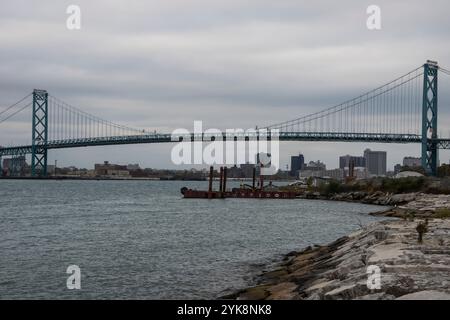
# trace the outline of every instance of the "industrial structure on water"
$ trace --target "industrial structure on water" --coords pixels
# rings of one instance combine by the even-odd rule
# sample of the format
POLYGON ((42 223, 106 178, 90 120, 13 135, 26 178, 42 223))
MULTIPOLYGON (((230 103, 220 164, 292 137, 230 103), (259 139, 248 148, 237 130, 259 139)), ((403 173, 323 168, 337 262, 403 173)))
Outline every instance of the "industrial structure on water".
POLYGON ((218 199, 229 198, 249 198, 272 199, 291 199, 297 197, 300 193, 293 191, 284 191, 277 188, 273 187, 271 181, 266 187, 264 184, 264 176, 260 173, 258 183, 256 183, 256 166, 253 169, 252 185, 243 184, 238 188, 232 188, 231 190, 227 190, 227 167, 220 167, 219 190, 213 190, 214 169, 211 165, 209 176, 208 191, 189 189, 185 186, 180 190, 184 198, 218 199))

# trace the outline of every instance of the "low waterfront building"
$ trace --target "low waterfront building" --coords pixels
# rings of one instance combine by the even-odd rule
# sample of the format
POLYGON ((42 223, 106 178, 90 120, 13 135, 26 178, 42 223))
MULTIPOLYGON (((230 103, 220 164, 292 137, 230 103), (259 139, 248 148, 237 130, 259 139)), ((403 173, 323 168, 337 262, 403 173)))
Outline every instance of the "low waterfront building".
POLYGON ((315 161, 310 161, 306 166, 305 165, 303 170, 308 171, 325 171, 326 169, 326 165, 322 162, 319 160, 315 161))
POLYGON ((404 157, 403 160, 403 166, 408 167, 419 167, 422 165, 421 161, 421 157, 404 157))
POLYGON ((303 178, 317 177, 321 177, 324 175, 324 171, 322 170, 301 170, 303 171, 299 171, 299 177, 300 179, 303 178))
MULTIPOLYGON (((358 180, 359 179, 365 179, 369 177, 369 175, 367 172, 366 168, 357 167, 359 168, 353 168, 353 177, 358 180)), ((344 169, 344 176, 347 177, 350 175, 349 168, 345 168, 347 169, 344 169)))
POLYGON ((323 178, 324 177, 331 178, 331 179, 338 180, 343 180, 344 178, 344 169, 339 168, 335 168, 337 169, 325 170, 323 178))
POLYGON ((95 164, 95 174, 98 176, 103 176, 124 177, 129 177, 130 175, 129 170, 127 170, 127 166, 114 164, 111 164, 107 161, 103 161, 105 162, 102 164, 95 164))
POLYGON ((140 164, 128 164, 126 167, 127 170, 130 171, 134 171, 141 170, 140 166, 138 165, 140 164))
POLYGON ((320 178, 338 180, 343 180, 345 171, 343 169, 337 168, 338 169, 324 170, 303 170, 299 172, 299 177, 300 179, 305 178, 320 178))

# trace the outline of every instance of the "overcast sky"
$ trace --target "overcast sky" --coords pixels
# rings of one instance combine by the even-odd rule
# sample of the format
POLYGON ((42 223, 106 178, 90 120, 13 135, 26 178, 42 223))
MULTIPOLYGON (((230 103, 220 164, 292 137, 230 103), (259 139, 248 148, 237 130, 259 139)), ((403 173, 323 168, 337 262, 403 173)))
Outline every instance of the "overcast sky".
MULTIPOLYGON (((192 129, 194 120, 203 120, 205 128, 248 128, 267 125, 307 114, 339 103, 385 83, 421 65, 428 59, 435 59, 443 66, 450 68, 450 5, 449 1, 364 1, 218 0, 114 1, 46 1, 0 0, 0 110, 37 88, 46 89, 53 95, 83 110, 111 121, 139 128, 169 132, 177 128, 192 129), (382 29, 374 31, 366 28, 366 9, 373 3, 381 8, 382 29), (66 25, 66 7, 76 3, 81 9, 81 30, 67 30, 66 25)), ((119 146, 50 151, 50 163, 58 158, 58 165, 73 165, 92 168, 95 162, 139 163, 145 167, 175 167, 170 161, 171 144, 158 145, 119 146)), ((405 155, 419 156, 421 145, 387 145, 379 144, 290 142, 282 144, 281 161, 284 167, 290 155, 302 152, 307 161, 321 159, 330 168, 338 166, 338 155, 361 154, 366 147, 388 151, 388 168, 400 162, 405 155)), ((7 124, 0 124, 0 144, 7 145, 30 140, 30 121, 26 114, 7 124)), ((442 129, 448 124, 444 119, 450 103, 448 92, 450 81, 442 75, 440 81, 440 106, 442 129)), ((449 162, 449 152, 441 152, 441 162, 449 162)))

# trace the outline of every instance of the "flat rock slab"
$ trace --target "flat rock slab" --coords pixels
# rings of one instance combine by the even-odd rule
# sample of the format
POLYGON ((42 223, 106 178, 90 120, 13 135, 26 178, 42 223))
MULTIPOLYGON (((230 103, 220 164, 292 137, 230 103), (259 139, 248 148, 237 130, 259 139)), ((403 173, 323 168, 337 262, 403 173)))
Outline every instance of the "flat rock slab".
POLYGON ((399 297, 395 300, 450 300, 450 293, 440 291, 430 290, 426 290, 422 291, 416 292, 399 297))

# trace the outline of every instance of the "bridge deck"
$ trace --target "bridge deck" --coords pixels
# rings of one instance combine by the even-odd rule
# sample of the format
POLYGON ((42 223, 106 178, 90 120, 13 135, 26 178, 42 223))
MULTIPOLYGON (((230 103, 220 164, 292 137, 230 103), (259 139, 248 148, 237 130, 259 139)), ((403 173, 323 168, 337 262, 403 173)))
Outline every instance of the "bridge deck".
MULTIPOLYGON (((158 134, 126 136, 98 137, 94 138, 74 139, 70 139, 54 141, 50 141, 45 145, 41 144, 37 148, 58 149, 98 146, 156 143, 170 143, 182 141, 202 141, 209 142, 216 139, 220 139, 220 135, 208 134, 183 134, 171 136, 173 134, 158 134)), ((278 138, 281 141, 318 141, 341 142, 364 142, 387 143, 421 143, 421 136, 414 134, 392 134, 370 133, 349 133, 313 132, 280 132, 278 138)), ((266 136, 255 133, 222 133, 222 140, 245 140, 266 139, 266 136)), ((0 148, 0 156, 11 156, 31 153, 32 145, 26 145, 24 146, 19 146, 0 148)), ((444 149, 450 148, 450 139, 437 139, 438 147, 444 149)), ((277 138, 276 134, 272 138, 277 138)))

